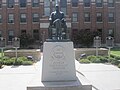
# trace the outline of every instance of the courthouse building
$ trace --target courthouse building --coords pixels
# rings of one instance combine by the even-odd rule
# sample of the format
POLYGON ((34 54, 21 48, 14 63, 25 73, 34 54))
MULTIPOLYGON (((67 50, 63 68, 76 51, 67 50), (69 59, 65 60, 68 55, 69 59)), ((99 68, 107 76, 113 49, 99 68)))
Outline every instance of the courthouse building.
MULTIPOLYGON (((120 0, 59 0, 60 9, 65 13, 65 16, 67 21, 67 25, 69 33, 70 38, 73 39, 74 35, 80 30, 84 30, 97 31, 101 34, 103 44, 105 42, 105 38, 109 35, 113 36, 116 44, 120 43, 120 0)), ((14 37, 19 37, 22 33, 30 34, 35 40, 40 42, 45 40, 47 38, 48 32, 49 21, 48 20, 50 13, 55 10, 55 0, 0 0, 0 36, 6 38, 8 44, 12 39, 14 37)))

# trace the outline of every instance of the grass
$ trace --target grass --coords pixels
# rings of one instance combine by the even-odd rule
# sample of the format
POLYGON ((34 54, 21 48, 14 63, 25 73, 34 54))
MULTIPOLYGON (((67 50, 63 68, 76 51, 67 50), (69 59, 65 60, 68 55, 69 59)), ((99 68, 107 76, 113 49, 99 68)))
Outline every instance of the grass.
POLYGON ((115 48, 111 49, 111 54, 118 56, 120 56, 120 48, 115 48))

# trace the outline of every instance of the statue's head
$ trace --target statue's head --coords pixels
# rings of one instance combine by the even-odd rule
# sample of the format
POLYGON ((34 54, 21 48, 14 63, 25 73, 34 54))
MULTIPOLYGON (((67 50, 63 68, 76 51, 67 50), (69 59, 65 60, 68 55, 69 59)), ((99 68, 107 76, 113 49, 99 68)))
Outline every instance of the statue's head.
POLYGON ((57 3, 55 7, 56 8, 56 12, 59 12, 59 5, 57 3))

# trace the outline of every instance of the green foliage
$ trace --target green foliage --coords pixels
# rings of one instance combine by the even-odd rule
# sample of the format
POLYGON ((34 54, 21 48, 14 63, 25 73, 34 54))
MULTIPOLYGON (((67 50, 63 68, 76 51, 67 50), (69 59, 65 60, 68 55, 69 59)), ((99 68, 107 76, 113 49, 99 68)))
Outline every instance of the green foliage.
POLYGON ((0 59, 0 66, 4 65, 2 64, 7 65, 32 65, 33 63, 33 62, 28 60, 27 57, 19 57, 18 56, 17 61, 15 57, 11 58, 7 57, 2 57, 4 58, 0 59))
POLYGON ((97 57, 93 55, 89 56, 86 58, 91 61, 93 63, 107 63, 108 61, 107 57, 99 56, 97 57))
POLYGON ((80 59, 80 63, 87 63, 85 64, 92 63, 87 59, 80 59))
POLYGON ((23 48, 25 48, 29 45, 34 43, 34 39, 28 34, 22 34, 20 37, 20 46, 23 48))
POLYGON ((118 65, 119 69, 120 67, 120 62, 118 65))
POLYGON ((15 59, 17 58, 9 58, 11 59, 7 59, 2 62, 6 65, 13 65, 15 63, 15 59))
POLYGON ((76 44, 80 44, 84 46, 89 47, 93 44, 94 33, 89 30, 79 30, 77 34, 76 32, 76 35, 74 37, 74 43, 76 44))
POLYGON ((34 63, 31 61, 25 61, 21 64, 24 65, 32 65, 34 63))
POLYGON ((18 57, 18 59, 16 60, 28 61, 27 57, 23 56, 24 57, 18 57))
POLYGON ((113 59, 111 62, 111 64, 116 65, 118 65, 120 62, 119 60, 113 59))
POLYGON ((2 61, 0 59, 0 70, 2 67, 2 61))
POLYGON ((107 63, 108 62, 108 58, 106 57, 100 56, 96 57, 100 60, 100 63, 107 63))
POLYGON ((90 56, 88 56, 87 59, 91 61, 97 58, 95 57, 97 56, 92 55, 90 56))

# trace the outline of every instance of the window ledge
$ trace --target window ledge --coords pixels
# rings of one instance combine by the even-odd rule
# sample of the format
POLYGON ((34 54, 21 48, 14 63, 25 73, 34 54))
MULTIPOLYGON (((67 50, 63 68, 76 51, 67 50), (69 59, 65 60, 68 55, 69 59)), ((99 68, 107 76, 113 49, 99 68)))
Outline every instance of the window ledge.
POLYGON ((10 24, 16 24, 14 23, 7 23, 10 24))
POLYGON ((80 23, 78 21, 76 22, 71 21, 73 22, 71 23, 80 23))
POLYGON ((116 23, 114 22, 107 22, 110 23, 116 23))
POLYGON ((92 23, 90 22, 83 22, 86 23, 92 23))
POLYGON ((39 6, 37 7, 33 7, 32 5, 32 9, 36 8, 34 9, 38 8, 39 10, 39 6))
POLYGON ((9 9, 15 9, 13 8, 6 8, 9 9))
POLYGON ((102 6, 103 7, 98 7, 96 6, 97 9, 102 9, 104 7, 102 6))
POLYGON ((32 24, 39 24, 39 22, 32 22, 32 24))
POLYGON ((108 9, 114 8, 113 9, 116 7, 108 7, 108 9))
POLYGON ((104 23, 102 22, 95 22, 98 23, 104 23))
POLYGON ((22 24, 28 24, 26 23, 19 23, 22 24))

